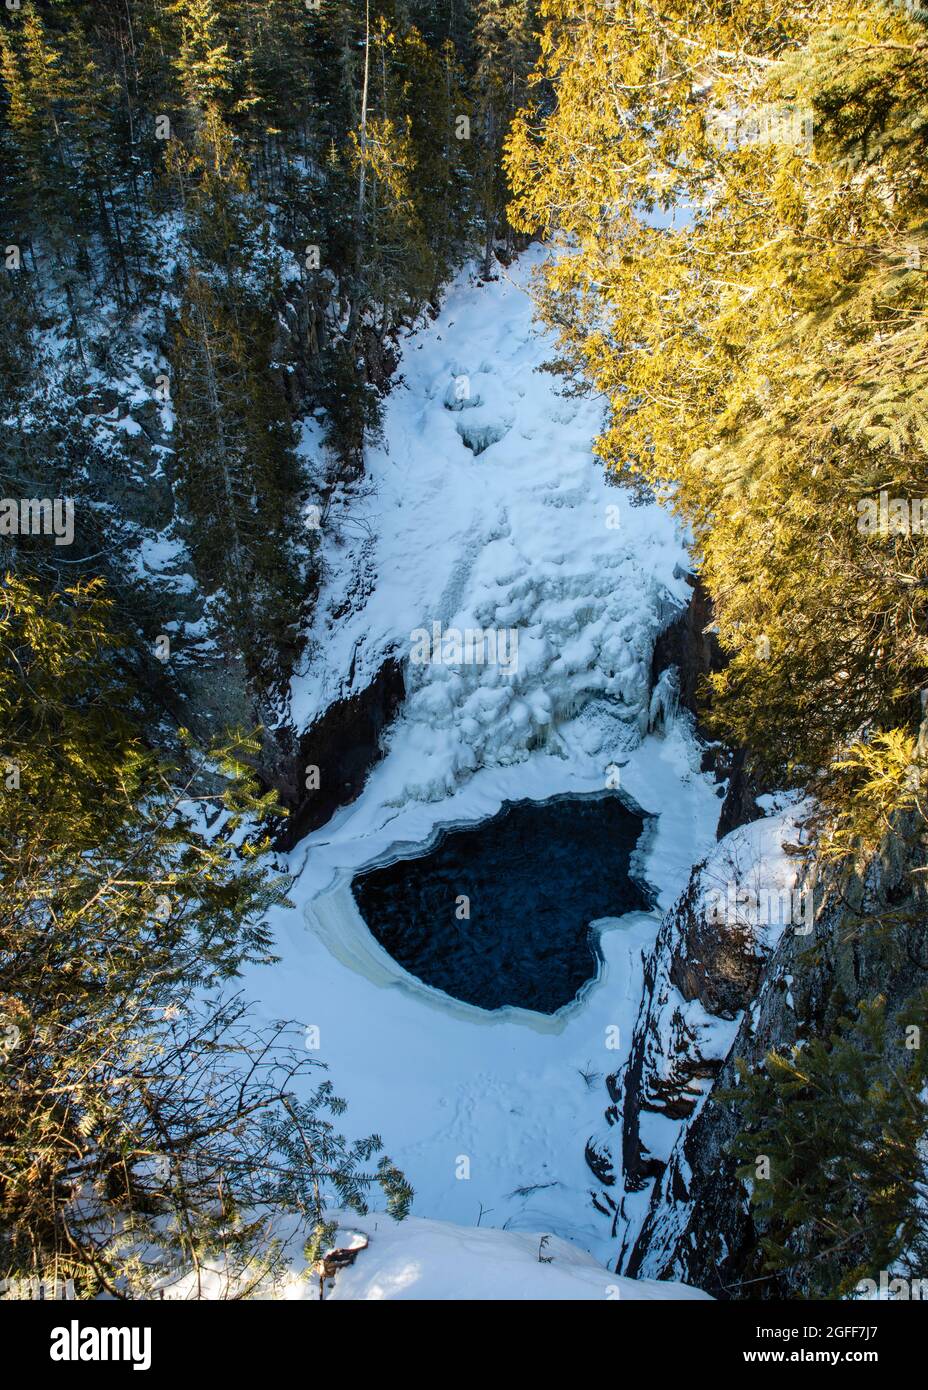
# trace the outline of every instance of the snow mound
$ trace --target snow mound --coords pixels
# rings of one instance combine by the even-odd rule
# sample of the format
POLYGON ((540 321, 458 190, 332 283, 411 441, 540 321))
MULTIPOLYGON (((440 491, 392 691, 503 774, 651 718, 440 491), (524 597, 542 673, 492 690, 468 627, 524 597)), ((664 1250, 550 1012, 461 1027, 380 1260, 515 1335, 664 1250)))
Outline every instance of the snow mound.
MULTIPOLYGON (((555 1236, 470 1227, 411 1217, 399 1222, 381 1213, 360 1217, 350 1213, 336 1235, 332 1265, 342 1265, 325 1284, 325 1300, 443 1300, 555 1301, 560 1300, 710 1300, 710 1295, 683 1283, 634 1280, 619 1276, 596 1262, 591 1256, 555 1236)), ((283 1248, 291 1269, 278 1283, 257 1291, 258 1298, 319 1301, 319 1274, 304 1269, 296 1238, 283 1248)), ((236 1279, 227 1276, 219 1263, 202 1273, 198 1293, 195 1275, 186 1275, 165 1289, 166 1297, 177 1300, 229 1298, 237 1293, 236 1279)))
POLYGON ((618 1276, 598 1263, 591 1256, 555 1236, 466 1227, 410 1217, 400 1224, 383 1217, 350 1222, 369 1235, 370 1243, 350 1267, 338 1273, 330 1297, 338 1299, 372 1300, 393 1299, 484 1300, 650 1300, 709 1299, 709 1295, 684 1284, 633 1280, 618 1276))

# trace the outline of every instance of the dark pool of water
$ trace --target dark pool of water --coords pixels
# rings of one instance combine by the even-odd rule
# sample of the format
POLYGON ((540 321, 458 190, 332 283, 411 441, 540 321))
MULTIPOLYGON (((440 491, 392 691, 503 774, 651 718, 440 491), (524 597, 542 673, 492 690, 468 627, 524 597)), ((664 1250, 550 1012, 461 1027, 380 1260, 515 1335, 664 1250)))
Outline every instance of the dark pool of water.
POLYGON ((630 877, 630 858, 644 829, 645 817, 628 807, 617 794, 564 796, 541 802, 506 803, 498 815, 471 828, 444 831, 430 852, 358 874, 351 885, 356 903, 373 935, 393 958, 418 979, 465 1002, 490 1010, 509 1004, 549 1014, 570 1002, 598 969, 598 944, 589 924, 596 919, 650 907, 651 898, 646 886, 630 877))

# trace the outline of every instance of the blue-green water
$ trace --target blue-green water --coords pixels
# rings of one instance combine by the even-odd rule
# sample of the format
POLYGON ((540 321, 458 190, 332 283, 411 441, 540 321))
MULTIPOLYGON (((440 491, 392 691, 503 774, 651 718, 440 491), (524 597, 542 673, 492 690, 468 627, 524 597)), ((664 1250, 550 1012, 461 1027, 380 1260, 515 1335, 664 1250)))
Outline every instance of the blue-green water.
POLYGON ((543 802, 508 802, 496 816, 471 828, 444 831, 430 852, 361 873, 351 884, 356 903, 371 932, 389 954, 416 978, 465 1002, 490 1010, 509 1004, 549 1014, 569 1003, 598 970, 598 944, 590 922, 651 906, 647 887, 630 877, 630 861, 646 820, 614 794, 593 796, 562 796, 543 802))

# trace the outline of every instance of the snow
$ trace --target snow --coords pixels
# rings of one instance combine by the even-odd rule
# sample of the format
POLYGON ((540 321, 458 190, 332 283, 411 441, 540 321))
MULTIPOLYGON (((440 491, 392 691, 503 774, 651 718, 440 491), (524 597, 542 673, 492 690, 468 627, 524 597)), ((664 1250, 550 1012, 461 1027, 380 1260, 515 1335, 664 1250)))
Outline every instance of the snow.
POLYGON ((797 889, 800 861, 786 851, 785 845, 800 843, 804 838, 803 822, 811 806, 796 795, 781 794, 759 798, 766 816, 734 829, 720 841, 700 871, 699 894, 693 909, 712 922, 714 913, 752 932, 758 954, 770 955, 787 927, 808 935, 808 910, 812 901, 797 889))
MULTIPOLYGON (((351 1214, 336 1236, 334 1249, 358 1251, 352 1264, 340 1270, 326 1286, 326 1300, 478 1300, 537 1301, 560 1300, 634 1300, 655 1301, 707 1299, 711 1296, 682 1283, 628 1280, 603 1267, 583 1251, 548 1233, 526 1233, 462 1226, 411 1217, 399 1222, 381 1214, 362 1217, 351 1214)), ((264 1290, 264 1296, 288 1300, 319 1300, 319 1276, 304 1271, 295 1240, 283 1253, 292 1268, 276 1288, 264 1290)), ((235 1281, 228 1278, 221 1264, 209 1266, 201 1278, 200 1293, 203 1298, 229 1297, 235 1290, 235 1281)), ((167 1299, 192 1299, 198 1294, 194 1275, 188 1274, 166 1287, 167 1299)))
MULTIPOLYGON (((601 923, 602 968, 578 999, 553 1017, 516 1009, 483 1012, 416 982, 379 947, 357 912, 348 885, 358 869, 427 846, 441 827, 470 824, 495 814, 504 801, 615 787, 657 819, 640 848, 640 866, 666 909, 712 845, 719 807, 716 787, 699 770, 701 752, 685 719, 674 720, 668 698, 662 736, 647 734, 654 637, 688 597, 685 549, 670 517, 655 504, 631 506, 626 492, 607 483, 590 447, 601 421, 598 403, 559 395, 553 374, 538 371, 553 347, 533 326, 527 279, 541 252, 533 250, 508 277, 482 286, 464 274, 449 294, 442 313, 405 341, 398 386, 386 403, 384 443, 370 451, 364 487, 335 499, 322 526, 328 570, 306 670, 293 684, 294 715, 299 727, 317 718, 329 701, 365 685, 392 651, 407 659, 414 629, 515 627, 519 635, 517 672, 508 676, 500 666, 406 666, 408 697, 361 796, 289 855, 296 911, 277 909, 271 916, 281 965, 251 972, 246 988, 268 1018, 291 1017, 314 1029, 337 1091, 350 1102, 343 1126, 352 1136, 376 1131, 415 1189, 415 1214, 465 1227, 475 1243, 492 1241, 492 1228, 551 1233, 604 1264, 617 1253, 608 1226, 589 1199, 598 1184, 584 1162, 585 1141, 602 1123, 605 1077, 624 1061, 642 990, 642 957, 656 936, 660 911, 638 912, 601 923), (499 434, 477 455, 461 442, 462 419, 499 434), (460 377, 468 377, 469 398, 458 400, 460 377)), ((569 1278, 602 1297, 602 1273, 581 1262, 569 1278)), ((397 1249, 385 1287, 399 1287, 410 1259, 397 1249)), ((452 1238, 432 1226, 423 1253, 452 1238)), ((359 1267, 359 1297, 380 1286, 359 1267)), ((554 1283, 563 1275, 536 1262, 535 1277, 554 1283)), ((303 448, 318 448, 318 431, 307 422, 303 448)), ((511 1257, 530 1261, 534 1236, 511 1257)), ((492 1279, 483 1265, 474 1286, 492 1279)))
MULTIPOLYGON (((712 923, 718 910, 736 903, 736 911, 723 921, 747 933, 746 948, 763 958, 771 956, 786 930, 806 932, 811 902, 796 888, 800 878, 800 860, 785 848, 803 842, 803 823, 810 805, 794 793, 781 793, 758 798, 767 816, 736 828, 723 837, 693 874, 688 912, 682 922, 669 915, 654 970, 653 989, 637 1025, 644 1031, 643 1087, 652 1092, 658 1081, 670 1088, 684 1047, 690 1060, 722 1062, 729 1054, 745 1014, 723 1017, 708 1013, 698 998, 686 999, 673 982, 672 957, 687 955, 686 916, 712 923), (787 911, 767 912, 771 903, 787 911)), ((639 1137, 648 1154, 667 1165, 656 1189, 664 1205, 655 1223, 660 1235, 658 1250, 667 1251, 684 1227, 689 1208, 677 1200, 675 1179, 688 1173, 684 1144, 686 1135, 704 1105, 712 1083, 706 1078, 691 1078, 686 1086, 694 1109, 683 1119, 674 1119, 643 1106, 639 1116, 639 1137)), ((652 1200, 651 1187, 626 1195, 624 1239, 629 1250, 639 1234, 652 1200)), ((618 1158, 621 1138, 613 1131, 600 1137, 607 1152, 618 1158)), ((754 1027, 761 1000, 757 998, 748 1013, 754 1027)), ((649 1262, 661 1267, 659 1254, 649 1262)))
MULTIPOLYGON (((651 655, 655 636, 688 598, 686 550, 671 517, 657 505, 632 506, 626 490, 610 485, 590 446, 603 421, 600 401, 559 395, 557 377, 539 368, 553 352, 553 342, 535 329, 529 288, 532 269, 545 253, 537 247, 496 281, 477 286, 466 274, 450 290, 443 312, 405 341, 400 380, 387 402, 383 445, 369 450, 360 494, 341 493, 326 519, 323 554, 328 570, 302 672, 292 682, 292 717, 299 728, 312 721, 332 698, 365 687, 390 653, 408 660, 417 628, 518 630, 518 669, 508 672, 501 664, 409 665, 407 707, 390 740, 395 802, 443 799, 480 768, 523 762, 538 748, 563 758, 633 747, 647 729, 651 655)), ((303 449, 319 449, 316 435, 308 434, 303 449)))
POLYGON ((588 1300, 617 1299, 652 1300, 705 1299, 709 1296, 684 1284, 628 1280, 601 1266, 591 1256, 553 1235, 542 1244, 541 1234, 464 1227, 411 1217, 400 1224, 384 1217, 350 1222, 370 1236, 370 1247, 358 1255, 353 1265, 338 1274, 330 1297, 344 1299, 588 1300))
POLYGON ((157 535, 142 535, 136 549, 127 555, 127 564, 133 574, 140 579, 146 578, 157 579, 161 592, 175 594, 190 594, 195 592, 196 582, 189 569, 190 559, 185 547, 177 538, 163 532, 157 535))

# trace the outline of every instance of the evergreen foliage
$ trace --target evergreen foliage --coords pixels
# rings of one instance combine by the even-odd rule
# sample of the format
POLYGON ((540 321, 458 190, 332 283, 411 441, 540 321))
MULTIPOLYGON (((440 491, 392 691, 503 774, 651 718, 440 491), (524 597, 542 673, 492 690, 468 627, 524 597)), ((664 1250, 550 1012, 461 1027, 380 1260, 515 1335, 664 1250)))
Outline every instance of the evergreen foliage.
POLYGON ((283 1213, 294 1212, 311 1244, 326 1234, 325 1206, 335 1201, 363 1210, 365 1192, 376 1178, 396 1215, 405 1213, 411 1194, 389 1159, 369 1173, 378 1138, 348 1144, 326 1116, 345 1109, 328 1082, 294 1093, 298 1078, 314 1067, 293 1026, 253 1027, 241 998, 225 989, 245 962, 271 961, 266 909, 284 900, 285 882, 268 874, 263 861, 275 796, 260 793, 248 764, 258 748, 254 737, 235 736, 199 753, 185 735, 172 762, 139 735, 145 711, 119 664, 122 645, 98 581, 47 594, 34 582, 6 576, 0 630, 0 731, 6 756, 0 814, 4 890, 0 907, 0 1276, 75 1278, 79 1296, 138 1297, 220 1255, 248 1289, 276 1268, 273 1223, 283 1213))
POLYGON ((716 724, 777 778, 814 783, 861 733, 915 732, 920 716, 917 693, 926 682, 926 548, 919 528, 901 524, 926 489, 926 111, 928 107, 928 36, 923 23, 899 5, 846 3, 805 6, 590 4, 545 0, 543 54, 534 82, 553 86, 556 102, 535 101, 518 116, 507 147, 516 225, 569 240, 575 249, 549 268, 539 289, 542 312, 560 331, 563 362, 606 397, 611 412, 598 451, 618 472, 670 496, 693 530, 695 556, 712 597, 720 640, 731 659, 711 691, 716 724), (892 525, 864 524, 881 492, 895 500, 892 525))
POLYGON ((862 1279, 879 1280, 881 1273, 912 1280, 924 1277, 928 1250, 925 1198, 928 1172, 924 1142, 928 1121, 926 1051, 920 1039, 928 1018, 928 994, 916 995, 895 1030, 888 1029, 883 998, 861 1003, 855 1019, 842 1018, 831 1038, 814 1038, 787 1053, 770 1052, 762 1072, 753 1073, 741 1062, 738 1086, 725 1097, 738 1105, 744 1125, 734 1148, 742 1163, 739 1174, 749 1188, 768 1268, 787 1278, 789 1285, 805 1297, 837 1298, 853 1293, 862 1279))
POLYGON ((135 521, 149 526, 152 506, 189 545, 215 650, 244 662, 261 717, 279 707, 319 580, 319 539, 301 523, 305 504, 360 473, 364 441, 376 433, 397 331, 436 298, 449 275, 479 245, 488 256, 504 223, 496 168, 506 113, 487 122, 487 93, 505 85, 510 110, 517 90, 508 74, 529 64, 531 17, 526 6, 509 7, 503 25, 509 50, 474 36, 479 17, 466 5, 438 7, 385 0, 359 5, 331 0, 314 9, 297 0, 133 0, 119 6, 82 4, 79 0, 27 0, 0 17, 0 228, 20 253, 14 297, 27 307, 5 362, 23 387, 4 423, 13 456, 10 495, 35 495, 34 479, 81 500, 79 557, 101 555, 110 590, 132 612, 131 583, 99 533, 135 521), (107 416, 110 383, 135 371, 140 341, 170 364, 170 400, 155 396, 155 365, 137 385, 162 409, 145 424, 159 485, 149 490, 141 477, 114 508, 114 490, 139 466, 126 439, 103 446, 95 415, 107 416), (321 411, 325 449, 317 458, 298 452, 294 420, 321 411), (43 343, 54 344, 54 381, 41 369, 43 343), (38 468, 15 440, 28 433, 38 468))

